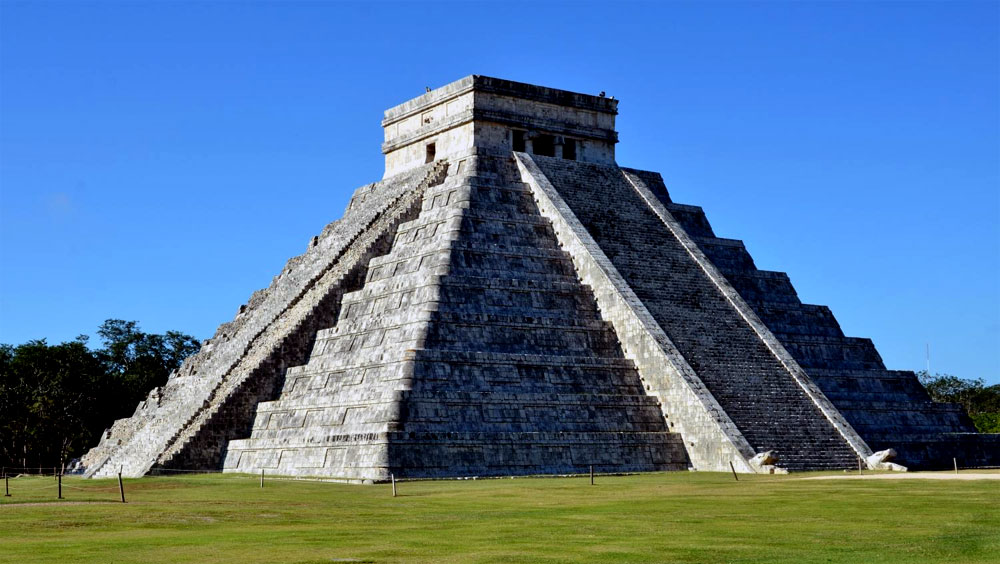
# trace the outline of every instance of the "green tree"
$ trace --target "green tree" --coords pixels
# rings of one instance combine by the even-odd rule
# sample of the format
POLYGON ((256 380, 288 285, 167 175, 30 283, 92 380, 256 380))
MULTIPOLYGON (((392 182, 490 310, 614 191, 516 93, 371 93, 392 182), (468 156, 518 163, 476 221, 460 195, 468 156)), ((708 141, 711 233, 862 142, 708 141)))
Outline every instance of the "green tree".
POLYGON ((135 406, 146 397, 149 391, 155 387, 165 384, 170 372, 177 369, 186 357, 198 351, 201 345, 195 338, 176 331, 169 331, 163 335, 143 333, 136 322, 117 319, 108 319, 100 326, 97 332, 105 346, 95 352, 103 364, 108 376, 114 383, 109 391, 112 405, 108 406, 109 414, 115 419, 130 415, 135 406))
POLYGON ((4 346, 0 370, 0 410, 5 414, 3 419, 4 433, 2 452, 5 462, 24 467, 37 465, 54 466, 85 446, 92 436, 89 427, 96 421, 93 406, 105 375, 101 365, 82 339, 50 347, 44 340, 27 342, 17 347, 4 346))
POLYGON ((193 337, 172 330, 163 335, 142 333, 136 322, 111 319, 103 323, 98 331, 104 348, 90 350, 86 335, 60 345, 49 345, 42 339, 15 346, 0 344, 0 427, 0 464, 10 467, 52 467, 79 455, 97 442, 101 433, 116 419, 129 415, 153 387, 163 385, 171 371, 177 369, 185 357, 198 350, 198 343, 193 337))

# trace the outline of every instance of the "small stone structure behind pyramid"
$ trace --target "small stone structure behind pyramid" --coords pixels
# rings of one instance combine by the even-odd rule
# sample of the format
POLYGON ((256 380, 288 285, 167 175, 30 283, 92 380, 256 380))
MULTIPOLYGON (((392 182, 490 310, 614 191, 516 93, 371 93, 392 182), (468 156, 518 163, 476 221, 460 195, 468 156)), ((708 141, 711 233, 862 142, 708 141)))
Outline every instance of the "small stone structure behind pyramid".
POLYGON ((357 189, 342 219, 327 226, 275 279, 258 293, 128 419, 118 421, 81 461, 87 476, 139 475, 166 469, 217 470, 371 480, 405 477, 576 473, 593 466, 599 471, 711 470, 772 471, 773 465, 790 470, 849 468, 881 449, 895 448, 900 463, 921 467, 949 464, 954 455, 966 466, 1000 463, 998 436, 977 434, 958 405, 932 403, 912 373, 886 370, 869 340, 845 337, 828 308, 800 303, 785 274, 757 270, 740 241, 716 238, 701 209, 672 202, 659 174, 621 168, 614 161, 616 100, 472 75, 387 111, 384 118, 386 167, 384 180, 357 189))

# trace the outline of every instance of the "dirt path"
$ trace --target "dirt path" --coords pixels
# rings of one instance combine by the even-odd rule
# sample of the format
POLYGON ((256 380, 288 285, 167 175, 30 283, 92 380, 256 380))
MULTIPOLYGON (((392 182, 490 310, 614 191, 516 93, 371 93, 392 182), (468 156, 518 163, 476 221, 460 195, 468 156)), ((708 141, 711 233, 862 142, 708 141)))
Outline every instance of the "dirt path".
POLYGON ((963 473, 943 472, 890 472, 888 473, 849 474, 839 475, 830 475, 800 478, 804 480, 826 480, 849 479, 918 479, 941 480, 1000 480, 1000 472, 989 473, 985 472, 967 472, 963 473))

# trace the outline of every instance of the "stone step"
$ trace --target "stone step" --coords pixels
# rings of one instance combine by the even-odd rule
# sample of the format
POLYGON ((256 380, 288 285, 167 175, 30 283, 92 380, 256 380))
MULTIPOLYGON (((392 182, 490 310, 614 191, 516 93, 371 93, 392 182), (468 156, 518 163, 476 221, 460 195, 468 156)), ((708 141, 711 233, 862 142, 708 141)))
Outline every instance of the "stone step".
MULTIPOLYGON (((551 273, 531 273, 521 271, 510 272, 496 276, 482 276, 475 273, 450 274, 440 279, 441 286, 451 287, 463 287, 503 291, 520 292, 525 291, 567 293, 580 292, 585 286, 581 284, 575 275, 551 273)), ((588 294, 590 290, 582 290, 588 294)))
POLYGON ((783 333, 775 333, 786 349, 807 372, 814 369, 868 370, 878 370, 886 368, 870 339, 864 338, 799 335, 791 335, 783 333))
POLYGON ((382 474, 374 479, 387 479, 390 472, 397 477, 419 478, 573 473, 586 473, 592 464, 597 472, 625 472, 683 470, 689 465, 680 435, 665 432, 621 433, 547 432, 517 433, 431 433, 387 432, 366 436, 330 437, 322 443, 299 446, 302 457, 288 458, 282 456, 283 445, 257 445, 250 441, 235 441, 226 460, 225 472, 257 473, 262 467, 271 475, 331 475, 329 471, 350 468, 356 476, 361 469, 380 469, 382 474), (393 460, 391 465, 371 464, 372 460, 393 460))
POLYGON ((812 379, 823 389, 825 394, 830 398, 878 400, 878 398, 894 398, 890 401, 904 401, 920 403, 931 403, 930 397, 911 371, 894 371, 881 369, 865 370, 813 369, 808 372, 812 379))
POLYGON ((575 275, 562 272, 542 272, 523 270, 499 272, 479 273, 465 269, 461 271, 449 270, 449 265, 444 262, 421 271, 403 273, 376 280, 369 279, 359 291, 344 294, 344 304, 362 300, 389 292, 396 292, 429 285, 466 285, 487 288, 493 287, 522 291, 529 288, 544 291, 548 285, 555 291, 564 291, 570 287, 579 288, 581 285, 575 275))
POLYGON ((430 326, 425 347, 430 348, 468 350, 561 354, 572 354, 590 350, 601 356, 612 356, 619 347, 616 337, 604 322, 573 319, 546 318, 525 316, 521 317, 513 316, 505 319, 463 314, 449 314, 438 312, 435 316, 437 321, 430 326))
MULTIPOLYGON (((438 245, 424 246, 418 253, 400 253, 392 252, 372 259, 368 265, 369 271, 375 272, 380 268, 390 267, 389 276, 412 273, 423 267, 427 267, 426 258, 422 265, 420 259, 431 256, 435 259, 432 264, 446 264, 450 253, 450 241, 445 241, 438 245), (404 271, 392 268, 401 263, 413 265, 404 271)), ((382 277, 369 273, 368 280, 378 279, 382 277)))
POLYGON ((475 229, 481 225, 489 227, 507 229, 519 225, 526 226, 538 226, 544 229, 551 229, 550 223, 544 218, 539 215, 531 214, 520 214, 494 213, 487 209, 464 209, 462 215, 463 222, 463 226, 470 225, 474 228, 470 231, 484 231, 484 229, 475 229))
MULTIPOLYGON (((524 260, 561 261, 570 262, 569 256, 557 246, 553 244, 545 247, 529 246, 519 246, 511 244, 484 244, 478 241, 468 241, 461 238, 451 243, 452 260, 467 255, 485 255, 502 256, 511 261, 524 260)), ((517 266, 512 266, 511 270, 517 270, 517 266)))
POLYGON ((514 249, 525 248, 533 248, 549 250, 560 250, 561 248, 557 242, 544 235, 533 230, 530 232, 516 231, 501 233, 487 233, 467 231, 460 231, 459 240, 467 246, 490 248, 496 247, 514 249))
MULTIPOLYGON (((509 303, 507 307, 485 307, 475 304, 465 307, 443 304, 435 311, 425 308, 398 307, 392 310, 382 310, 376 315, 361 315, 341 320, 335 327, 317 332, 315 354, 326 354, 340 341, 368 336, 379 339, 379 344, 407 339, 418 331, 412 326, 433 322, 432 334, 444 338, 449 335, 464 334, 471 330, 503 328, 501 334, 524 332, 534 334, 540 331, 609 332, 609 327, 599 319, 594 310, 543 309, 530 307, 531 295, 526 295, 527 301, 509 303)), ((576 305, 576 301, 564 301, 566 305, 576 305)), ((502 300, 490 300, 487 295, 488 302, 498 302, 502 300)), ((366 341, 365 346, 372 346, 366 341)))
POLYGON ((678 222, 682 225, 686 232, 694 238, 703 237, 714 237, 715 235, 704 211, 701 207, 674 203, 669 203, 666 207, 678 222))
POLYGON ((645 391, 634 369, 625 368, 611 369, 600 369, 581 366, 559 367, 543 367, 536 365, 493 365, 430 363, 414 361, 412 365, 400 366, 389 364, 373 367, 354 367, 298 373, 287 378, 281 396, 282 400, 298 400, 305 397, 336 396, 353 397, 360 386, 382 386, 384 390, 411 389, 429 393, 443 393, 459 388, 470 393, 534 393, 643 395, 645 391))
POLYGON ((623 358, 588 356, 553 356, 457 351, 439 351, 423 349, 415 352, 412 374, 414 389, 440 391, 457 388, 468 391, 505 391, 510 390, 591 393, 605 393, 614 392, 640 395, 644 393, 641 381, 632 362, 623 358))
POLYGON ((392 389, 374 390, 368 389, 348 396, 323 390, 316 390, 307 397, 298 398, 295 402, 286 402, 284 398, 278 400, 258 403, 257 415, 279 411, 297 411, 324 408, 346 408, 361 405, 378 405, 391 403, 450 404, 487 407, 504 404, 525 406, 542 405, 562 405, 584 410, 611 405, 626 405, 658 408, 657 398, 640 393, 573 393, 513 391, 500 391, 493 389, 475 391, 435 390, 426 390, 419 386, 409 390, 392 389))
POLYGON ((790 338, 797 335, 822 337, 843 338, 844 334, 829 308, 825 306, 818 306, 806 304, 780 303, 771 305, 759 304, 750 304, 756 313, 772 332, 786 335, 790 338))
POLYGON ((830 391, 823 392, 829 399, 844 408, 850 408, 851 404, 857 405, 868 404, 874 405, 880 403, 918 406, 923 405, 929 405, 933 402, 925 401, 914 401, 912 394, 905 392, 889 392, 882 390, 868 391, 870 392, 854 391, 846 391, 842 392, 830 391))
POLYGON ((527 432, 545 430, 568 432, 635 432, 662 428, 662 414, 656 399, 646 396, 599 394, 459 393, 450 394, 405 392, 401 398, 373 401, 332 404, 345 398, 335 395, 318 395, 295 402, 269 402, 258 411, 253 434, 254 439, 279 439, 283 437, 312 442, 330 434, 348 434, 370 430, 379 425, 411 432, 527 432))
POLYGON ((724 276, 748 304, 768 304, 774 306, 778 304, 789 304, 793 306, 802 304, 787 274, 782 272, 755 270, 756 271, 729 272, 723 271, 724 276))
POLYGON ((718 268, 727 274, 746 271, 753 272, 757 270, 754 261, 746 249, 743 241, 739 240, 715 237, 691 237, 699 247, 712 262, 718 268))
POLYGON ((481 364, 526 365, 545 367, 591 367, 597 369, 617 369, 621 368, 634 369, 633 361, 618 357, 604 357, 588 355, 581 355, 577 356, 567 355, 554 356, 541 354, 492 352, 471 350, 463 351, 447 351, 427 349, 413 350, 409 359, 418 361, 481 364))

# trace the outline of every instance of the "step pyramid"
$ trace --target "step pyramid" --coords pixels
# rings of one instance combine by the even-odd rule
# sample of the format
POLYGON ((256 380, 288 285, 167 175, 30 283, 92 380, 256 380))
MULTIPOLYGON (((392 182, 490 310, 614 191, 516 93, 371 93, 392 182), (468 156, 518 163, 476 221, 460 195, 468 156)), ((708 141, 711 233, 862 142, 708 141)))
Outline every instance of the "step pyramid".
POLYGON ((329 225, 270 284, 259 292, 129 418, 117 421, 81 462, 86 476, 130 475, 170 470, 217 470, 359 480, 548 474, 680 470, 772 471, 774 463, 787 470, 852 468, 876 449, 895 448, 904 464, 930 467, 959 455, 966 465, 998 463, 998 437, 975 434, 968 418, 957 406, 931 403, 912 373, 886 371, 869 340, 845 338, 828 308, 801 304, 784 274, 758 271, 740 242, 717 238, 700 208, 673 203, 659 174, 622 168, 614 161, 616 100, 472 75, 391 109, 384 116, 386 177, 355 192, 342 219, 329 225))

